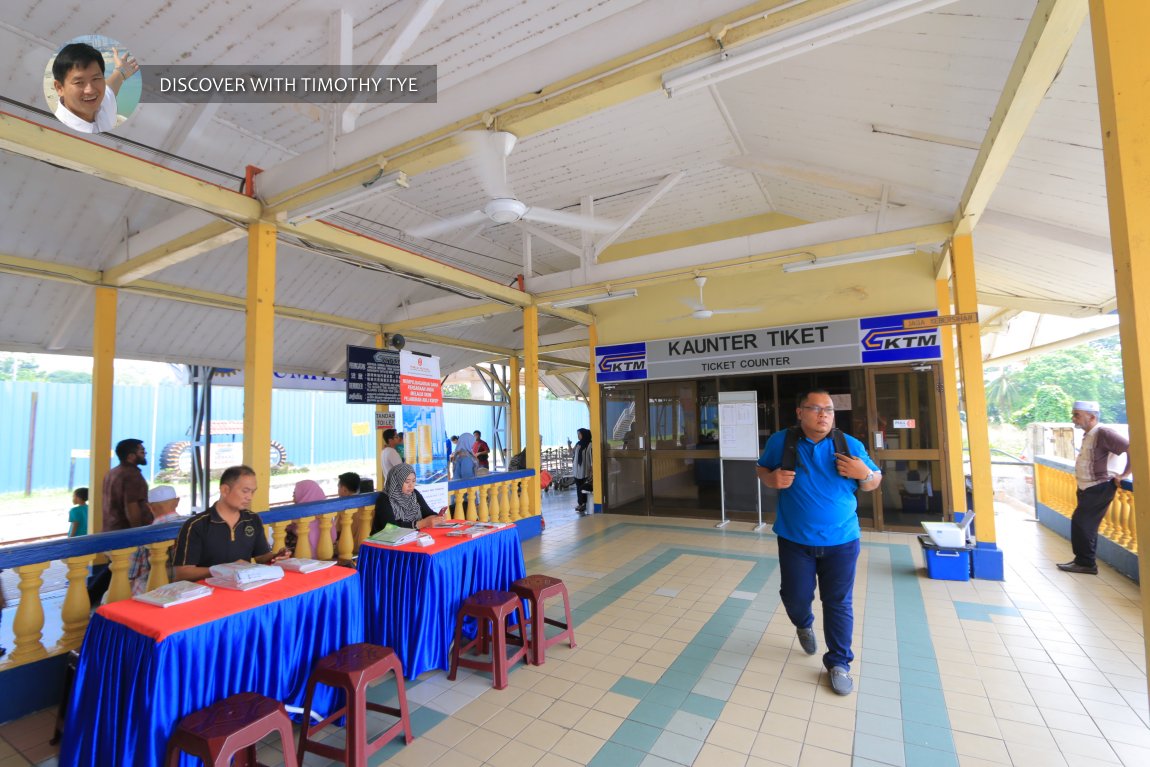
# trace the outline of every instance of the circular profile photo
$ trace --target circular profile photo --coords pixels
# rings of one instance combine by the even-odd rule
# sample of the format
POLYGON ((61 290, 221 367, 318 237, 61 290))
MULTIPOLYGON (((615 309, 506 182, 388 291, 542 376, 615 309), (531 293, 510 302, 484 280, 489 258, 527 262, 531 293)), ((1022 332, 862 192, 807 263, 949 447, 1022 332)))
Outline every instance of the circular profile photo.
POLYGON ((44 75, 44 91, 48 106, 60 122, 72 130, 82 133, 100 133, 113 130, 128 120, 138 107, 142 90, 142 78, 139 74, 139 64, 126 46, 112 38, 100 35, 84 35, 71 40, 52 56, 46 67, 44 75))

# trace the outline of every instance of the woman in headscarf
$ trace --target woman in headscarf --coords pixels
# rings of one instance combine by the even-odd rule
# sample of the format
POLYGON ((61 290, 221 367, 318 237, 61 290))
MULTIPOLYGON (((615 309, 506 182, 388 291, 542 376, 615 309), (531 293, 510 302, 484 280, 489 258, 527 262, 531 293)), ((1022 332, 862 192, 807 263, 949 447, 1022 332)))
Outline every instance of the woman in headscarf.
POLYGON ((431 509, 419 491, 415 489, 416 483, 416 475, 414 470, 409 464, 401 463, 390 470, 385 481, 384 491, 379 494, 374 513, 372 528, 372 534, 379 531, 387 524, 410 528, 419 529, 431 526, 437 513, 431 509))
POLYGON ((471 433, 460 434, 455 450, 451 456, 452 472, 452 478, 458 480, 471 479, 476 477, 477 461, 473 453, 474 437, 471 433))
MULTIPOLYGON (((306 479, 297 482, 293 490, 293 504, 299 504, 325 500, 327 496, 317 481, 306 479)), ((308 535, 313 558, 316 555, 319 535, 319 519, 313 519, 309 526, 308 535)), ((293 522, 288 528, 288 535, 284 546, 294 549, 297 540, 298 532, 297 523, 293 522)), ((333 543, 338 539, 338 524, 334 521, 331 527, 331 536, 333 543)))
POLYGON ((591 484, 592 472, 592 436, 590 430, 580 427, 577 431, 578 441, 574 447, 573 460, 573 470, 572 474, 575 481, 577 492, 577 505, 575 510, 581 514, 586 513, 587 490, 591 484))

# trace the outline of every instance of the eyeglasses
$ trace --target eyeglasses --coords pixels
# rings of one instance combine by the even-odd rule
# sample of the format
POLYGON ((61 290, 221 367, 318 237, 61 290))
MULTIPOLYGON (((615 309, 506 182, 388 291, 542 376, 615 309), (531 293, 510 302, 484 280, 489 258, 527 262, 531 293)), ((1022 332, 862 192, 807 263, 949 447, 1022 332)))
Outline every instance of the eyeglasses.
POLYGON ((830 415, 834 415, 835 411, 834 407, 832 406, 823 407, 811 405, 805 405, 800 408, 817 415, 825 414, 830 415))

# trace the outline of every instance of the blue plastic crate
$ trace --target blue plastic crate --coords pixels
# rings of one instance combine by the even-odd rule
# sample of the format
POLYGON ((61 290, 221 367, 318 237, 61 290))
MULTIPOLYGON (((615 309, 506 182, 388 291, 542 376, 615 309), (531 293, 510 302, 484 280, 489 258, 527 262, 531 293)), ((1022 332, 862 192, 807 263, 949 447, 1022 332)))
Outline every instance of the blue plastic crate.
POLYGON ((932 579, 959 581, 969 581, 971 576, 971 561, 969 548, 955 549, 941 549, 931 542, 927 536, 920 536, 920 543, 923 547, 928 577, 932 579))

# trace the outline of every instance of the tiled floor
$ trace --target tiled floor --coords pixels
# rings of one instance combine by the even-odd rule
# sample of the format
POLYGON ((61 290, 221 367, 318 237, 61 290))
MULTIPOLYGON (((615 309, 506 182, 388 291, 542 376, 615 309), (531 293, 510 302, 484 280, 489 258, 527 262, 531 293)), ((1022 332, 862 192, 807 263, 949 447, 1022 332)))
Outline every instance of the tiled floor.
MULTIPOLYGON (((906 534, 865 534, 855 593, 856 694, 842 698, 830 692, 818 657, 803 654, 779 602, 775 539, 734 522, 723 530, 695 521, 607 516, 575 517, 568 492, 549 503, 547 532, 524 546, 529 571, 563 577, 574 601, 578 648, 550 647, 544 667, 517 666, 505 691, 494 691, 483 675, 462 673, 453 684, 440 672, 429 673, 408 688, 416 739, 410 747, 391 743, 370 762, 400 765, 593 765, 846 766, 1123 765, 1150 766, 1150 724, 1138 588, 1107 568, 1097 577, 1062 574, 1053 564, 1068 558, 1066 542, 1027 519, 1027 513, 1003 505, 999 510, 999 539, 1006 553, 1006 581, 946 582, 926 579, 916 539, 906 534)), ((0 727, 0 767, 43 763, 52 718, 46 712, 0 727)), ((263 761, 275 763, 279 755, 268 745, 263 761)), ((305 765, 326 764, 309 756, 305 765)))

